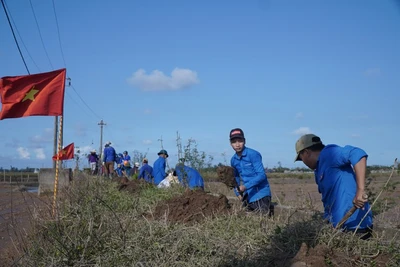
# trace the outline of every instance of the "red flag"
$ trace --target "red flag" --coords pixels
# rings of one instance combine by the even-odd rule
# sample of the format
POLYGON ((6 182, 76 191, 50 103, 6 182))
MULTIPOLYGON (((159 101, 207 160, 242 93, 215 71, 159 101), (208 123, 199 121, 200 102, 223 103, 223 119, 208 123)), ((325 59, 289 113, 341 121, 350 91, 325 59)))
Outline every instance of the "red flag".
POLYGON ((0 113, 0 120, 8 118, 17 118, 31 116, 59 116, 63 115, 64 97, 65 86, 66 68, 49 72, 30 75, 18 76, 11 76, 0 78, 0 90, 2 106, 2 109, 0 113))
MULTIPOLYGON (((58 152, 59 158, 59 160, 64 160, 73 159, 74 157, 74 143, 72 143, 70 144, 62 149, 62 150, 58 152)), ((54 160, 57 160, 57 155, 55 155, 51 158, 54 160)))

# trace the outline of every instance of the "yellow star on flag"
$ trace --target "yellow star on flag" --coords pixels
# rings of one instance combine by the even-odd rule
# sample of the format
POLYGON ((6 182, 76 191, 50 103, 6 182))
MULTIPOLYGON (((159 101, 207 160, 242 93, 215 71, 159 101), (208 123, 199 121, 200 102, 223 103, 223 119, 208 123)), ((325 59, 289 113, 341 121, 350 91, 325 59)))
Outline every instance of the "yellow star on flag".
POLYGON ((27 100, 29 100, 34 101, 35 99, 34 98, 35 94, 39 92, 39 90, 36 90, 34 86, 33 86, 31 90, 27 93, 26 94, 22 101, 20 102, 23 102, 27 100))
POLYGON ((66 151, 65 150, 61 150, 61 154, 64 155, 66 154, 66 151))

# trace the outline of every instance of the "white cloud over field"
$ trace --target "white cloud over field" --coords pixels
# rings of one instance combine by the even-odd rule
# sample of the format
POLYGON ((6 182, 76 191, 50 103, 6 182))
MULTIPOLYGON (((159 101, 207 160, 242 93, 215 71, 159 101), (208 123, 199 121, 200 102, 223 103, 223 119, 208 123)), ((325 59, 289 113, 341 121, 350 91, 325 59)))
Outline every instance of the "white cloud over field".
POLYGON ((36 148, 38 149, 34 149, 35 155, 37 160, 38 159, 46 159, 45 152, 44 154, 44 149, 42 148, 36 148))
POLYGON ((156 91, 179 90, 184 89, 199 83, 199 80, 195 71, 188 69, 175 68, 171 73, 171 76, 166 75, 161 71, 155 70, 148 74, 146 72, 144 69, 140 69, 135 72, 132 76, 127 79, 127 82, 131 85, 136 87, 144 91, 156 91))
POLYGON ((20 159, 30 159, 30 154, 27 149, 27 148, 22 147, 18 147, 17 150, 18 154, 20 159))

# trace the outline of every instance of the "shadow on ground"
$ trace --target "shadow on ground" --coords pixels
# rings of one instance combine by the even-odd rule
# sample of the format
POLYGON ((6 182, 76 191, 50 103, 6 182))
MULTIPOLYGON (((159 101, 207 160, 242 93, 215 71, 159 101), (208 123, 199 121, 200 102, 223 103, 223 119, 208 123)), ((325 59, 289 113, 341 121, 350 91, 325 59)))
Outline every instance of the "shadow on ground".
POLYGON ((293 258, 295 257, 304 242, 309 247, 315 247, 317 235, 324 225, 322 224, 320 219, 318 219, 317 215, 310 219, 291 223, 282 228, 278 226, 274 229, 274 233, 266 242, 265 247, 259 249, 257 255, 249 255, 243 259, 243 257, 238 255, 228 255, 225 261, 219 267, 238 266, 278 266, 280 267, 291 266, 293 258))

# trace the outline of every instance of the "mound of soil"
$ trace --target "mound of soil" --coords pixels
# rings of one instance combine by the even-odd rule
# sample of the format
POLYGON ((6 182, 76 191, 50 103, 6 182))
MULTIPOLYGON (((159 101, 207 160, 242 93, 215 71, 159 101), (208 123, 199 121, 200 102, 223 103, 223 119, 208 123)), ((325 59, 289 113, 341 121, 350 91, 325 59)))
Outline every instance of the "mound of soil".
POLYGON ((113 178, 112 181, 118 183, 118 190, 121 191, 127 191, 132 194, 139 193, 140 190, 145 186, 153 186, 143 181, 145 180, 141 180, 133 179, 135 180, 130 180, 125 177, 119 178, 121 177, 116 177, 118 178, 113 178))
MULTIPOLYGON (((358 266, 356 263, 360 260, 360 256, 354 256, 348 255, 344 253, 329 249, 327 246, 322 245, 318 245, 314 247, 309 248, 305 243, 302 243, 301 247, 295 257, 293 258, 291 267, 310 266, 339 266, 343 267, 358 266)), ((375 266, 381 267, 386 266, 390 261, 390 256, 385 254, 378 254, 373 256, 363 256, 366 258, 375 266)))
POLYGON ((218 196, 210 195, 201 190, 195 190, 193 191, 187 191, 181 195, 159 204, 155 209, 153 216, 156 219, 166 220, 170 222, 191 223, 199 222, 203 220, 207 217, 212 217, 219 214, 224 214, 228 213, 230 206, 227 198, 223 195, 218 196))

